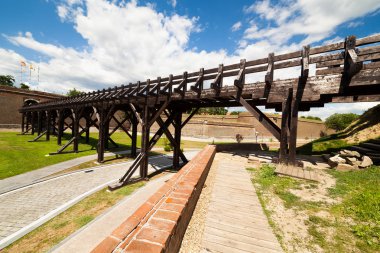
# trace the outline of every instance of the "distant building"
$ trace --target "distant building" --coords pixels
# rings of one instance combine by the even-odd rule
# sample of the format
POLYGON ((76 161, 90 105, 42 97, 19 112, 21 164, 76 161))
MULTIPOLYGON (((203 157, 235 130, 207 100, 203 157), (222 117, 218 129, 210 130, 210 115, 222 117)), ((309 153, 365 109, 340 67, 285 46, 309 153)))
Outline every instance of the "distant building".
POLYGON ((18 110, 25 104, 38 103, 46 101, 64 97, 61 95, 38 91, 28 90, 12 87, 0 85, 0 128, 20 128, 21 124, 21 115, 18 110))

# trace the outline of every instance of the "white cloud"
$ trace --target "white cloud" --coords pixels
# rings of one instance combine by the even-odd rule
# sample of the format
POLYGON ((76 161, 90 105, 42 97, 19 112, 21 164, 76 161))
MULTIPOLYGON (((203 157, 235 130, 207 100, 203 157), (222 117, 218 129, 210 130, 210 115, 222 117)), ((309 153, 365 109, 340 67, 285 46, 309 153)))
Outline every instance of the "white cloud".
POLYGON ((354 22, 349 22, 347 26, 349 28, 354 28, 359 26, 364 25, 364 22, 360 21, 352 21, 354 22))
POLYGON ((301 0, 286 2, 281 0, 278 4, 273 4, 268 0, 257 2, 245 9, 246 13, 254 13, 260 16, 263 22, 268 21, 264 26, 258 30, 256 26, 252 29, 248 28, 245 32, 244 39, 258 40, 267 39, 271 44, 278 45, 287 44, 291 38, 297 35, 301 35, 306 37, 300 44, 307 44, 319 41, 326 38, 332 34, 337 26, 361 16, 374 12, 380 8, 380 2, 376 0, 369 0, 357 1, 345 0, 339 1, 323 0, 317 1, 301 0), (275 25, 269 21, 275 21, 275 25))
POLYGON ((177 0, 170 0, 170 4, 171 4, 173 8, 175 8, 177 4, 177 0))
MULTIPOLYGON (((267 0, 255 3, 243 9, 248 17, 257 16, 249 21, 236 51, 229 55, 223 50, 207 51, 189 48, 189 42, 192 34, 201 31, 198 17, 191 17, 158 12, 152 4, 142 6, 136 1, 120 2, 101 0, 66 0, 57 4, 57 14, 63 22, 71 22, 78 33, 87 43, 85 49, 77 49, 36 40, 30 32, 21 33, 16 36, 4 35, 13 44, 33 50, 45 56, 47 60, 40 62, 40 90, 64 92, 75 87, 81 90, 92 90, 171 74, 179 74, 185 70, 192 71, 197 70, 201 67, 216 67, 220 63, 236 63, 240 58, 253 59, 265 57, 271 52, 281 53, 299 50, 303 44, 324 40, 332 35, 337 26, 374 11, 380 7, 380 2, 367 0, 361 2, 344 0, 338 2, 323 0, 316 2, 301 0, 288 2, 284 1, 274 4, 267 0), (306 36, 302 42, 290 44, 288 40, 298 35, 306 36)), ((19 74, 19 60, 28 60, 13 51, 0 48, 0 73, 19 74)), ((299 75, 299 69, 275 71, 275 79, 299 75)), ((233 24, 232 30, 242 29, 243 21, 233 24)), ((330 109, 318 108, 318 113, 328 115, 330 109)), ((246 80, 263 80, 263 75, 257 75, 246 80)), ((327 42, 342 40, 339 36, 327 42)), ((169 1, 174 7, 177 1, 169 1)), ((37 87, 32 81, 32 89, 37 87)), ((29 60, 34 65, 39 64, 29 60)))
POLYGON ((240 30, 240 29, 242 25, 243 24, 239 21, 240 22, 236 22, 231 28, 231 29, 233 32, 236 31, 240 30))
MULTIPOLYGON (((86 13, 75 11, 71 16, 76 30, 88 43, 88 49, 80 50, 53 44, 43 43, 34 39, 31 33, 20 34, 16 36, 5 36, 9 41, 16 45, 25 47, 36 51, 47 56, 50 60, 40 63, 41 89, 53 91, 61 90, 67 90, 74 87, 84 90, 91 90, 119 84, 154 78, 159 75, 164 76, 181 73, 185 70, 198 70, 200 66, 209 67, 216 66, 227 58, 227 53, 223 50, 207 52, 203 51, 196 51, 188 48, 190 34, 199 31, 196 17, 191 18, 177 14, 167 15, 158 12, 151 6, 139 6, 133 1, 120 6, 103 0, 87 0, 86 5, 86 13)), ((12 72, 17 74, 17 63, 12 72)))

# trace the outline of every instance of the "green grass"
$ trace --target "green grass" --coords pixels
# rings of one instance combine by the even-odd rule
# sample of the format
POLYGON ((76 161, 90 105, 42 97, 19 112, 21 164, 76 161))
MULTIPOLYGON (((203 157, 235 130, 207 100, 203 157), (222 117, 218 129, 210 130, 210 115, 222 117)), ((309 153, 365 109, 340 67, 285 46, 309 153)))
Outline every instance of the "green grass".
POLYGON ((380 193, 379 189, 380 183, 380 166, 372 166, 371 168, 359 171, 354 171, 346 173, 337 171, 331 171, 330 173, 337 178, 336 188, 330 190, 330 194, 334 197, 339 197, 343 199, 342 203, 333 207, 332 210, 337 217, 342 215, 351 218, 354 222, 350 226, 351 231, 356 237, 360 239, 357 243, 362 250, 367 252, 371 252, 371 250, 380 251, 380 193))
MULTIPOLYGON (((368 169, 364 170, 348 172, 341 172, 333 170, 328 172, 337 179, 335 187, 331 188, 327 194, 329 198, 342 200, 335 204, 328 204, 324 202, 312 201, 304 201, 290 191, 292 189, 298 189, 301 187, 311 190, 318 188, 316 183, 302 181, 284 177, 279 177, 274 174, 275 167, 265 165, 258 169, 249 169, 253 175, 252 181, 256 186, 259 197, 270 222, 281 243, 281 235, 277 231, 276 225, 271 220, 271 211, 265 206, 268 200, 273 194, 278 196, 283 202, 284 206, 288 209, 292 209, 302 211, 308 215, 308 219, 304 222, 308 232, 311 237, 310 248, 313 248, 312 244, 320 246, 324 252, 346 252, 351 249, 354 252, 380 252, 380 167, 374 166, 368 169), (317 215, 320 211, 329 212, 329 218, 324 218, 317 215)), ((296 237, 294 241, 298 241, 296 237)))
POLYGON ((1 251, 5 253, 22 252, 47 252, 54 246, 76 231, 90 222, 103 213, 109 208, 125 197, 144 185, 144 182, 139 182, 124 187, 112 192, 107 191, 107 189, 104 189, 91 195, 86 198, 31 232, 10 245, 1 251))
POLYGON ((345 140, 341 139, 341 134, 332 134, 332 135, 324 137, 318 139, 308 143, 298 148, 297 149, 297 153, 307 155, 315 155, 328 154, 350 146, 353 144, 348 144, 345 140))
MULTIPOLYGON (((51 136, 50 141, 45 141, 44 136, 38 142, 28 142, 28 140, 32 140, 35 136, 27 135, 18 135, 14 132, 0 132, 0 179, 2 179, 20 174, 47 166, 79 157, 94 154, 96 154, 97 136, 96 132, 90 134, 90 144, 85 144, 83 138, 80 142, 78 153, 71 153, 48 156, 45 156, 51 152, 55 152, 61 147, 56 144, 58 139, 54 136, 51 136)), ((116 149, 112 149, 112 151, 121 150, 129 150, 131 143, 131 141, 125 133, 117 132, 112 135, 112 139, 120 146, 116 149)), ((189 148, 202 148, 209 143, 190 141, 182 141, 182 145, 184 149, 189 148)), ((155 147, 163 147, 164 143, 164 138, 161 138, 155 147)), ((63 144, 72 137, 66 133, 62 141, 63 144)), ((141 140, 140 136, 138 136, 137 143, 139 144, 141 140)), ((66 150, 68 151, 72 150, 72 145, 66 150)))

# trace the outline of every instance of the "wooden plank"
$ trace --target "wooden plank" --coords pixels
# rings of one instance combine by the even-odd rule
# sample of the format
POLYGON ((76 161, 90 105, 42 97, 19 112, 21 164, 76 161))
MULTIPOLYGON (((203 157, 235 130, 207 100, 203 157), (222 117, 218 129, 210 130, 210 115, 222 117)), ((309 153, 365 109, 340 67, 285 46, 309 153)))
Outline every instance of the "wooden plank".
POLYGON ((254 107, 249 104, 241 97, 240 96, 239 101, 240 103, 264 126, 276 139, 280 140, 280 128, 275 124, 263 113, 256 107, 254 107))
POLYGON ((245 243, 251 245, 263 247, 264 249, 268 249, 280 251, 282 250, 279 246, 278 242, 274 241, 275 242, 271 241, 272 238, 259 239, 254 237, 244 235, 233 232, 226 231, 214 228, 208 227, 205 228, 205 233, 208 234, 220 237, 223 237, 228 238, 237 242, 245 243))

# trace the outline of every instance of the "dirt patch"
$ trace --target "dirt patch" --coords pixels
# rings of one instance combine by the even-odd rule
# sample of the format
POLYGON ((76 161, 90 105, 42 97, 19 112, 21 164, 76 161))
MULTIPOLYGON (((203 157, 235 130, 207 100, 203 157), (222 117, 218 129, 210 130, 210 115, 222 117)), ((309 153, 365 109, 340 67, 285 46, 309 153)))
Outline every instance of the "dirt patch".
POLYGON ((374 139, 379 137, 380 135, 380 123, 375 125, 374 125, 358 132, 356 132, 344 139, 348 142, 348 143, 353 144, 369 140, 370 139, 374 139))

